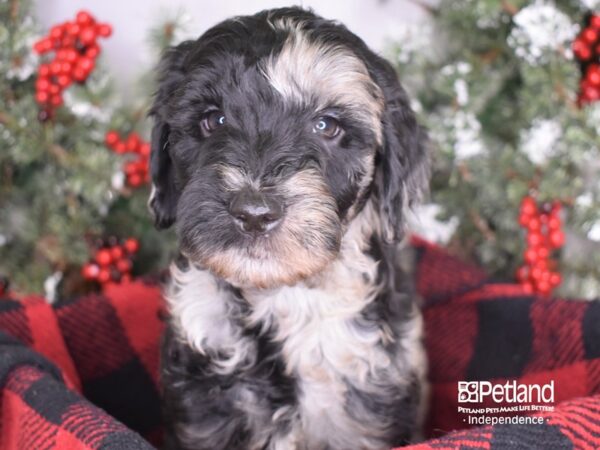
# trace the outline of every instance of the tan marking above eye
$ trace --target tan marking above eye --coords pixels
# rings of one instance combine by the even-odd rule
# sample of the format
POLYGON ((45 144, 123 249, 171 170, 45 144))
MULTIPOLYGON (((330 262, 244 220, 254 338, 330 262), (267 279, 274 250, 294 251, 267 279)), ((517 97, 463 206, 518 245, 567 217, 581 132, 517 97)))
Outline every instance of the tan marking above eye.
POLYGON ((262 62, 262 72, 272 86, 287 102, 303 105, 310 105, 317 110, 322 110, 333 104, 337 105, 348 110, 351 115, 374 130, 378 142, 382 142, 382 130, 381 117, 384 106, 384 98, 380 88, 371 77, 364 62, 349 49, 345 47, 331 44, 312 39, 309 31, 303 30, 300 25, 286 28, 289 34, 281 51, 273 54, 262 62))

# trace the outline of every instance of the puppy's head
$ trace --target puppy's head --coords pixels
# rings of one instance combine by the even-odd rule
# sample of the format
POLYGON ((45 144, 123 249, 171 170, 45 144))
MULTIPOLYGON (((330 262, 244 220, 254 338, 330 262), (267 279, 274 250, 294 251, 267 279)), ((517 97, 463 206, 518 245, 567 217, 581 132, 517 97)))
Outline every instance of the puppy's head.
POLYGON ((185 42, 165 53, 160 68, 159 87, 151 113, 154 119, 151 164, 153 187, 150 203, 158 228, 176 224, 182 251, 193 262, 208 269, 237 286, 270 287, 293 283, 321 271, 338 253, 343 232, 370 199, 380 218, 379 232, 387 241, 401 239, 404 209, 416 198, 427 179, 427 155, 424 147, 425 135, 417 123, 391 65, 371 52, 362 41, 344 27, 300 9, 286 8, 233 19, 215 26, 197 40, 185 42))

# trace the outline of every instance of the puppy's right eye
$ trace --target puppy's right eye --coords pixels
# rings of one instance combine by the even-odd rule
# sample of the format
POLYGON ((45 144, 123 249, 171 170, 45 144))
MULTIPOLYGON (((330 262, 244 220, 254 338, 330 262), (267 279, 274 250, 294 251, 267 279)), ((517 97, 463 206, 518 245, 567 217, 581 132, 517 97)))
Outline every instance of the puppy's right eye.
POLYGON ((202 134, 206 137, 213 133, 216 129, 225 125, 226 121, 225 115, 222 111, 218 110, 214 110, 209 112, 205 114, 201 121, 200 127, 201 125, 202 134))

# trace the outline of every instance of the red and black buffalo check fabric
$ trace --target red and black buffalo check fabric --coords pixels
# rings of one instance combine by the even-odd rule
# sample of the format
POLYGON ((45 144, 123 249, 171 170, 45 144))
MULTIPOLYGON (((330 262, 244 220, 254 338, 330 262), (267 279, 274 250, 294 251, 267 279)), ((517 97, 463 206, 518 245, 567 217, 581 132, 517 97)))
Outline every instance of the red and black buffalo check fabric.
MULTIPOLYGON (((415 238, 413 243, 420 257, 415 281, 423 299, 431 388, 428 432, 431 439, 410 449, 600 449, 600 302, 542 298, 525 295, 518 286, 495 283, 479 269, 462 263, 438 248, 415 238), (556 410, 545 413, 545 424, 503 425, 469 428, 458 412, 457 381, 483 381, 545 384, 554 380, 556 410)), ((103 294, 79 298, 53 307, 40 298, 0 299, 0 449, 150 449, 160 445, 160 417, 158 379, 158 344, 162 326, 160 289, 156 285, 135 282, 123 285, 109 285, 103 294)))

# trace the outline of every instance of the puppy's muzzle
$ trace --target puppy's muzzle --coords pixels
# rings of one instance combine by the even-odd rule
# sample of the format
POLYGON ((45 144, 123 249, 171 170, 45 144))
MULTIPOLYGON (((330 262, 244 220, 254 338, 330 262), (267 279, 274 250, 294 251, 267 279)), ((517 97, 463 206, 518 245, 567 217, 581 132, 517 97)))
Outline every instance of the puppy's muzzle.
POLYGON ((229 212, 233 218, 238 228, 243 232, 255 234, 264 234, 276 228, 283 218, 284 212, 282 199, 275 195, 271 194, 248 190, 242 190, 234 195, 229 205, 229 212))

